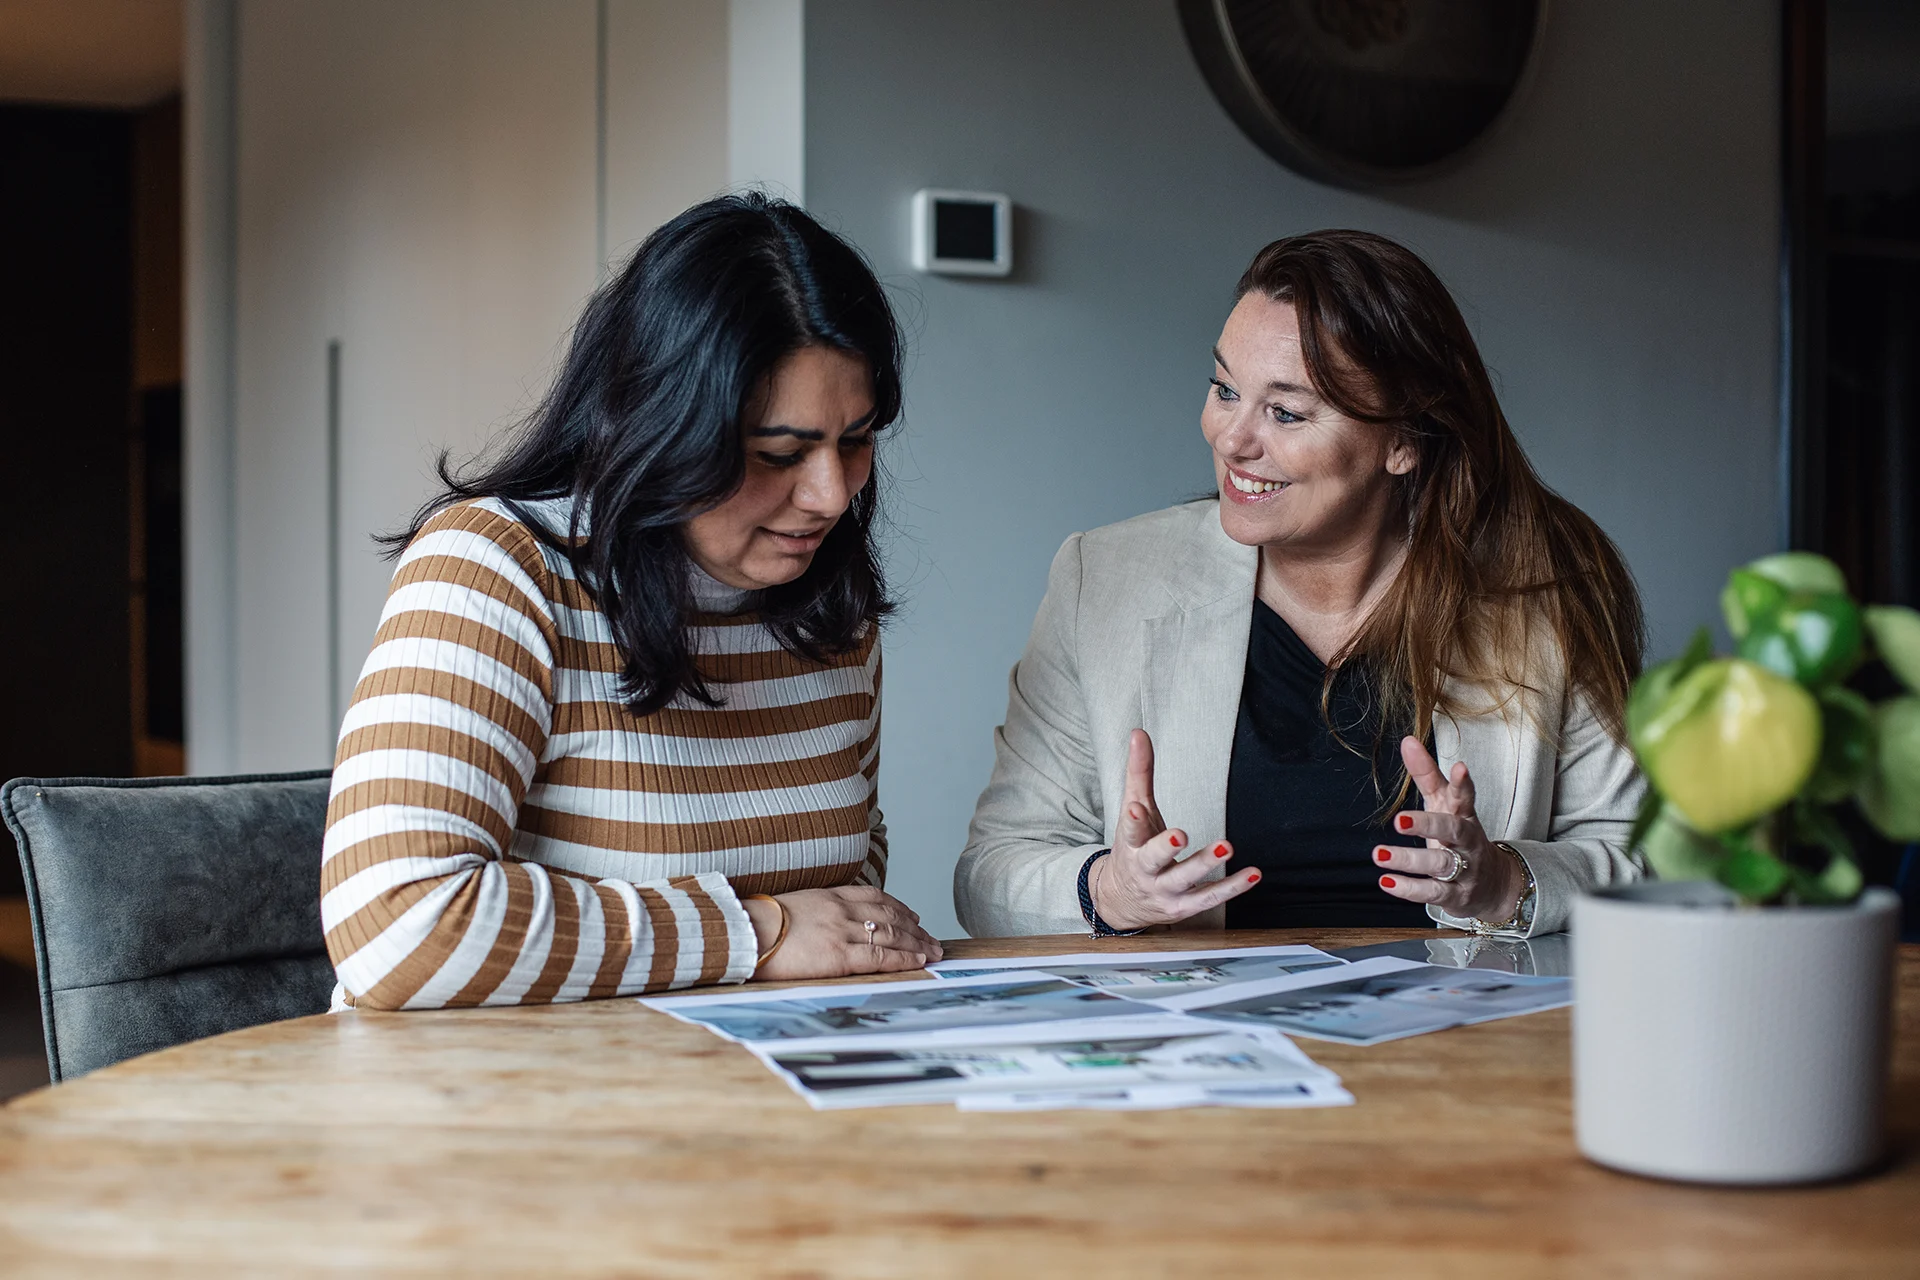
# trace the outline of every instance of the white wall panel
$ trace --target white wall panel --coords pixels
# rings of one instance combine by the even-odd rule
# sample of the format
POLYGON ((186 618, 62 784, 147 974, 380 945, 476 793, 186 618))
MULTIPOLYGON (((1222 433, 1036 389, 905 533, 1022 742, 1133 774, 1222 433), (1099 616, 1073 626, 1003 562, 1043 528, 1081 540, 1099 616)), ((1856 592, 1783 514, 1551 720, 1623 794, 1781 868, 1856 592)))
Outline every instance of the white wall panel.
POLYGON ((241 10, 239 72, 237 429, 238 761, 240 768, 296 768, 330 760, 333 709, 343 704, 372 635, 389 573, 369 538, 400 523, 432 490, 431 461, 441 447, 465 457, 529 409, 545 385, 567 331, 594 282, 596 221, 595 122, 596 15, 593 0, 342 0, 322 6, 295 0, 247 0, 241 10), (326 348, 341 342, 340 688, 329 689, 326 348))
POLYGON ((235 302, 235 0, 191 0, 185 11, 184 236, 186 396, 185 401, 185 704, 189 770, 200 774, 230 772, 236 759, 235 610, 234 342, 235 302))
POLYGON ((530 410, 547 384, 604 256, 616 266, 653 227, 740 177, 801 194, 801 0, 195 0, 201 145, 188 182, 202 233, 190 328, 194 364, 189 644, 193 708, 189 744, 195 769, 281 769, 322 765, 376 623, 389 574, 370 537, 398 526, 434 488, 431 464, 441 447, 466 458, 530 410), (330 605, 328 345, 339 342, 338 615, 330 605))
POLYGON ((728 183, 728 99, 729 5, 714 0, 609 0, 607 40, 606 241, 610 267, 617 269, 649 232, 687 207, 724 189, 728 183))
POLYGON ((728 181, 732 187, 760 186, 801 204, 805 202, 805 0, 729 0, 728 181))

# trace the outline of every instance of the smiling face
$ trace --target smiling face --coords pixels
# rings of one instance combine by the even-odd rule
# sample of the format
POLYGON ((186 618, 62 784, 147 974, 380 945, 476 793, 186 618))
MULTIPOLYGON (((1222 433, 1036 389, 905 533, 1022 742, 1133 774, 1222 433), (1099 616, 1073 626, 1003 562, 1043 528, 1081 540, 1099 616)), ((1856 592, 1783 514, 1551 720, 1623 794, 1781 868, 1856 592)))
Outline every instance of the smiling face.
POLYGON ((739 488, 720 505, 691 519, 685 527, 685 543, 694 562, 714 579, 740 589, 765 589, 796 580, 806 571, 824 538, 867 482, 872 470, 874 400, 869 369, 861 358, 832 348, 809 346, 789 354, 774 369, 764 394, 757 398, 742 425, 746 455, 745 475, 739 488))
POLYGON ((1331 554, 1380 537, 1393 510, 1393 477, 1411 473, 1417 459, 1412 446, 1397 442, 1389 429, 1349 418, 1324 400, 1314 388, 1302 354, 1295 306, 1255 291, 1242 298, 1228 318, 1215 351, 1215 368, 1201 422, 1203 434, 1213 450, 1223 530, 1240 544, 1331 554))

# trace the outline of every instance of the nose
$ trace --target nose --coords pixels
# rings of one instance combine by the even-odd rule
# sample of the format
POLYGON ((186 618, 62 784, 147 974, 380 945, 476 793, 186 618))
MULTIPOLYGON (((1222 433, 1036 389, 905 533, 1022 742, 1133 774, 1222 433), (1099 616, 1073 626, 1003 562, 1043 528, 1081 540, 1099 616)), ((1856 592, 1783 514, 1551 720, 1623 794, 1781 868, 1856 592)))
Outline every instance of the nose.
POLYGON ((794 505, 809 514, 824 519, 836 519, 847 509, 851 496, 845 462, 833 448, 815 449, 802 466, 793 493, 794 505))
POLYGON ((1223 457, 1244 458, 1259 453, 1257 435, 1244 406, 1236 405, 1213 441, 1215 451, 1223 457))

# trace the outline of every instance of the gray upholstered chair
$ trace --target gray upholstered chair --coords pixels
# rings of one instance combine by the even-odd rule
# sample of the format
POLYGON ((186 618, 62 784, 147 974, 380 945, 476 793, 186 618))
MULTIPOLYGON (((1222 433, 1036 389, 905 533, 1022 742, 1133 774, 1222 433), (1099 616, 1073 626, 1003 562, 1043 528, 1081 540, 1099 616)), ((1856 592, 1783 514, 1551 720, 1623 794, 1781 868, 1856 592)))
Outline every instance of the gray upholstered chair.
POLYGON ((219 778, 13 780, 0 789, 0 814, 17 841, 29 897, 49 1066, 55 1082, 146 1052, 242 1027, 326 1010, 334 977, 324 946, 319 909, 319 868, 329 774, 322 772, 219 778))

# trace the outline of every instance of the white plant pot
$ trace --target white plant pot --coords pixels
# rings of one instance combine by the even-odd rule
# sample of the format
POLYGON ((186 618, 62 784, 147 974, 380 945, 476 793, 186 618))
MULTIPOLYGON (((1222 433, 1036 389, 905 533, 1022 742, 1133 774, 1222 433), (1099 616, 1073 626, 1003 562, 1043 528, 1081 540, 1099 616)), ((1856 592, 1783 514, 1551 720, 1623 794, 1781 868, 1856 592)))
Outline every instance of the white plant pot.
POLYGON ((1577 900, 1573 917, 1574 1065, 1577 1135, 1581 1152, 1602 1164, 1633 1173, 1689 1181, 1738 1184, 1798 1183, 1840 1177, 1869 1167, 1882 1153, 1899 898, 1875 888, 1848 907, 1739 908, 1725 890, 1711 883, 1641 883, 1577 900))

